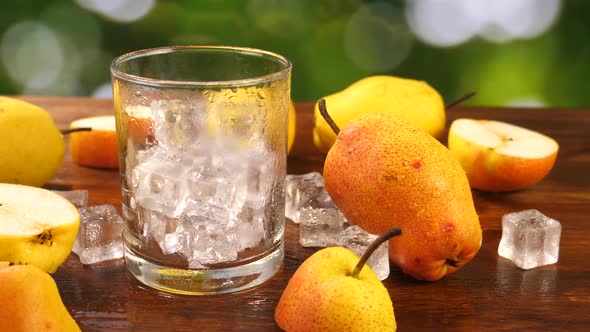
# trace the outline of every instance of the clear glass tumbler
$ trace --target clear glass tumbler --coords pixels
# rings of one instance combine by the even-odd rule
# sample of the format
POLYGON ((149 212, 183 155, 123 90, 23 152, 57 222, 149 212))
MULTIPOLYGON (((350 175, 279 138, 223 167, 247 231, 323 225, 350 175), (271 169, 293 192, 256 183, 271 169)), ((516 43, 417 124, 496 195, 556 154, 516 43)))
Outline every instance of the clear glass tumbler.
POLYGON ((177 46, 136 51, 116 58, 111 67, 119 149, 123 217, 125 222, 126 265, 131 272, 140 282, 157 289, 178 294, 218 294, 245 290, 266 281, 275 274, 283 261, 284 207, 284 190, 283 181, 286 171, 287 140, 291 66, 288 60, 276 54, 256 49, 215 46, 177 46))

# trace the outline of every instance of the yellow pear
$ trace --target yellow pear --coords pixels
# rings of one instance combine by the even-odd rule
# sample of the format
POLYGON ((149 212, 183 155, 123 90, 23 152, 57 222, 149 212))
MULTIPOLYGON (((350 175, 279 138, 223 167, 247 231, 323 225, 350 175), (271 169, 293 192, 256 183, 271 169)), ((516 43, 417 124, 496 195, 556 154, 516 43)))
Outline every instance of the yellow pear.
POLYGON ((45 189, 28 186, 0 183, 0 261, 7 261, 17 264, 28 264, 33 265, 47 272, 54 273, 69 255, 76 239, 79 226, 79 213, 75 206, 62 196, 45 189))
MULTIPOLYGON (((376 112, 383 112, 396 114, 406 120, 435 137, 440 137, 444 131, 446 118, 445 107, 443 100, 439 93, 426 82, 384 75, 366 77, 358 81, 341 91, 323 98, 330 106, 330 115, 338 126, 342 128, 350 121, 364 114, 376 112)), ((316 102, 314 117, 315 125, 313 131, 314 144, 321 152, 327 152, 336 140, 336 136, 329 126, 320 114, 316 102)))
POLYGON ((388 292, 376 275, 365 263, 370 256, 378 246, 392 237, 401 234, 401 230, 396 228, 387 232, 375 240, 360 259, 354 252, 342 247, 331 247, 320 250, 304 261, 291 278, 280 299, 275 312, 275 321, 280 328, 287 331, 323 332, 336 331, 395 331, 397 327, 392 302, 388 292))
POLYGON ((288 150, 286 151, 290 152, 292 147, 295 140, 296 128, 296 110, 292 101, 290 101, 289 113, 289 117, 288 122, 289 120, 288 135, 288 150))
POLYGON ((64 153, 64 147, 63 136, 56 127, 52 118, 45 110, 29 103, 16 99, 0 96, 0 157, 0 182, 39 186, 43 185, 54 176, 62 161, 64 153))
POLYGON ((45 272, 33 266, 19 265, 6 266, 6 264, 0 263, 0 298, 5 300, 0 302, 0 331, 20 332, 41 331, 53 331, 57 332, 80 331, 80 329, 63 304, 57 287, 53 279, 45 272))
POLYGON ((381 233, 392 227, 400 227, 405 231, 402 237, 391 239, 389 245, 390 259, 406 273, 418 279, 433 281, 455 272, 473 258, 481 247, 482 233, 467 177, 460 164, 451 152, 433 137, 395 114, 389 113, 369 113, 351 121, 339 131, 337 141, 326 156, 323 175, 326 189, 334 201, 349 221, 372 233, 381 233))

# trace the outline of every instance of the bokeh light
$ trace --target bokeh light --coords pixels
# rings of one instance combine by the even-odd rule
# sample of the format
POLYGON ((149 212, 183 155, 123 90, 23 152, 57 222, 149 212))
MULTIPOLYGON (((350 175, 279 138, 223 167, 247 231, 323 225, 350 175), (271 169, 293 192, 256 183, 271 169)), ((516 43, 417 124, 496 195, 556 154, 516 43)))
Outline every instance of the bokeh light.
POLYGON ((38 91, 42 91, 53 84, 58 78, 64 66, 64 49, 59 39, 58 35, 47 26, 39 22, 31 21, 21 21, 8 28, 4 34, 0 42, 0 51, 2 63, 9 76, 25 88, 38 91))
POLYGON ((546 102, 542 101, 540 98, 536 97, 522 97, 507 101, 506 106, 525 108, 538 108, 547 106, 546 102))
POLYGON ((86 10, 78 7, 73 4, 56 3, 49 6, 40 14, 40 21, 47 25, 63 39, 68 39, 73 44, 80 49, 95 48, 100 48, 103 40, 100 24, 95 16, 86 10))
POLYGON ((403 12, 400 8, 384 2, 374 2, 360 7, 351 17, 344 31, 344 48, 348 57, 359 67, 370 72, 382 73, 392 70, 407 58, 411 50, 414 38, 404 19, 403 12))
POLYGON ((558 18, 561 6, 561 0, 496 0, 492 1, 482 0, 407 0, 406 17, 413 30, 422 41, 435 46, 444 47, 456 46, 465 42, 476 36, 479 36, 489 41, 496 42, 507 42, 511 40, 520 38, 524 39, 537 37, 546 31, 558 18))
POLYGON ((133 22, 143 17, 151 11, 155 4, 155 0, 74 0, 82 7, 100 14, 113 20, 121 22, 133 22))
POLYGON ((113 95, 112 92, 112 86, 111 82, 106 82, 97 87, 92 93, 92 96, 96 98, 109 99, 111 99, 113 95))
POLYGON ((465 9, 460 0, 406 0, 406 17, 409 24, 418 38, 427 43, 435 46, 444 47, 454 46, 465 42, 471 38, 477 33, 479 23, 466 13, 465 9))
POLYGON ((497 42, 505 42, 519 38, 528 39, 536 37, 542 34, 554 23, 558 16, 561 6, 560 0, 497 0, 493 1, 477 0, 471 1, 462 1, 462 5, 467 15, 476 20, 479 24, 478 34, 486 40, 497 42))
POLYGON ((116 56, 138 49, 178 44, 213 44, 255 47, 283 54, 293 62, 292 96, 295 101, 312 101, 345 88, 353 82, 370 75, 386 74, 427 81, 440 92, 445 100, 452 100, 468 91, 477 90, 477 95, 465 103, 470 105, 567 106, 581 107, 590 104, 584 81, 590 68, 590 44, 585 37, 590 31, 585 13, 590 9, 590 2, 553 0, 249 0, 236 1, 216 0, 74 0, 28 0, 12 2, 0 11, 0 94, 67 95, 109 97, 109 65, 116 56))

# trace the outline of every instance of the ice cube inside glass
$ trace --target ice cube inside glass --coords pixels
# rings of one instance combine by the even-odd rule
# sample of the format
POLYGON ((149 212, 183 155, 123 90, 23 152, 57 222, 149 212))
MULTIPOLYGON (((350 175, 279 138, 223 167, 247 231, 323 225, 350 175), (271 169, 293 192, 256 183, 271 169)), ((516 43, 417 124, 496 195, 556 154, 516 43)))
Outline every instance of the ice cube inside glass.
POLYGON ((163 291, 191 295, 231 293, 254 287, 267 280, 279 270, 284 256, 284 179, 286 171, 287 139, 291 64, 282 56, 262 50, 221 46, 172 46, 134 52, 118 57, 111 66, 119 145, 122 204, 124 210, 126 263, 130 272, 142 283, 163 291))
POLYGON ((519 267, 523 269, 531 269, 536 267, 557 263, 559 254, 559 246, 561 234, 561 225, 558 221, 544 215, 536 209, 507 214, 502 217, 502 236, 498 250, 498 254, 513 261, 519 267))

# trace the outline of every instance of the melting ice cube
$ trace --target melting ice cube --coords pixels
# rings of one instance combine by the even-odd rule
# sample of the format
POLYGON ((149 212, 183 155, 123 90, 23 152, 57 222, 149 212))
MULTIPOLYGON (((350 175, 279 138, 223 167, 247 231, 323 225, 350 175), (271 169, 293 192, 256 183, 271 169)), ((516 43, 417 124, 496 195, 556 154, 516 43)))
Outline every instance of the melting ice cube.
POLYGON ((561 230, 561 224, 557 221, 546 216, 537 210, 527 210, 523 211, 507 214, 502 217, 502 236, 498 250, 498 254, 513 261, 519 267, 523 269, 529 269, 545 265, 556 263, 558 259, 561 230))
POLYGON ((89 195, 88 190, 82 190, 62 191, 61 191, 56 190, 52 191, 64 197, 74 204, 78 209, 83 208, 87 206, 88 198, 89 195))
MULTIPOLYGON (((374 242, 379 236, 367 232, 361 228, 355 225, 353 225, 345 229, 341 234, 337 242, 338 245, 347 248, 356 253, 359 257, 363 255, 370 244, 374 242)), ((388 254, 388 242, 386 241, 375 250, 368 260, 367 263, 376 274, 381 281, 388 277, 390 272, 388 254)))
POLYGON ((322 175, 318 171, 301 175, 287 175, 285 178, 285 196, 286 200, 285 209, 285 216, 296 223, 300 223, 300 215, 302 203, 306 202, 311 196, 318 194, 324 191, 324 183, 322 175))
POLYGON ((307 247, 323 247, 333 245, 337 243, 339 237, 348 221, 336 206, 327 192, 323 192, 309 197, 307 201, 302 204, 300 215, 300 236, 299 241, 302 246, 307 247))
POLYGON ((122 239, 123 221, 114 206, 110 205, 99 205, 80 209, 80 227, 76 241, 72 250, 78 255, 82 264, 92 264, 110 260, 123 258, 124 252, 124 248, 122 239))

